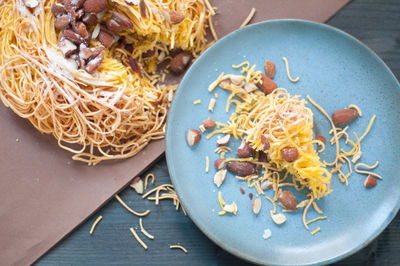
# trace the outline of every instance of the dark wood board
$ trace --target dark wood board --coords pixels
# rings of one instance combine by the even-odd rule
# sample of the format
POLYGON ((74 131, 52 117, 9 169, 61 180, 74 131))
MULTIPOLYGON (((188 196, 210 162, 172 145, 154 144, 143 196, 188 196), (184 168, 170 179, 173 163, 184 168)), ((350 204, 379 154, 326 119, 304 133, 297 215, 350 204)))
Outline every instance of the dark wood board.
MULTIPOLYGON (((138 218, 127 212, 116 200, 112 200, 97 212, 69 236, 38 261, 37 266, 56 265, 250 265, 219 248, 204 236, 190 220, 180 212, 174 210, 171 202, 163 202, 157 207, 152 202, 144 201, 130 188, 126 188, 120 195, 130 206, 139 211, 143 211, 149 208, 152 212, 144 221, 145 228, 157 238, 152 241, 142 237, 149 246, 149 251, 144 251, 129 232, 129 227, 138 227, 138 218), (179 242, 189 250, 188 255, 177 250, 170 250, 168 246, 179 242), (93 236, 88 233, 93 222, 99 215, 104 215, 93 236)), ((400 6, 397 0, 354 0, 330 20, 328 24, 335 26, 351 34, 361 40, 377 53, 388 65, 397 77, 400 78, 400 6)), ((386 230, 372 243, 354 255, 336 264, 338 265, 399 265, 400 257, 400 215, 399 213, 386 230)), ((169 177, 164 157, 148 170, 157 176, 157 184, 169 183, 169 177)))

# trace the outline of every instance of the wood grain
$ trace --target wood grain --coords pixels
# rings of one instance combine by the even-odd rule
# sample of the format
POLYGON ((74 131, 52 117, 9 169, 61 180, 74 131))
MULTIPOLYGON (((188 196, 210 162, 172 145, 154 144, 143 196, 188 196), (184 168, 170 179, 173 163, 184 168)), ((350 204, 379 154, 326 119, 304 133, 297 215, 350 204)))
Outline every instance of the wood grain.
MULTIPOLYGON (((143 220, 145 228, 155 236, 155 240, 150 240, 141 235, 149 247, 149 251, 144 251, 129 232, 129 227, 138 228, 138 218, 127 212, 116 200, 112 200, 38 262, 36 265, 173 265, 249 265, 249 264, 229 254, 216 246, 201 233, 188 217, 184 216, 182 212, 176 212, 171 202, 165 201, 156 207, 152 202, 141 200, 139 196, 128 187, 120 195, 129 206, 138 211, 149 209, 153 212, 143 220), (103 219, 97 227, 93 235, 89 235, 90 226, 99 215, 103 215, 103 219), (181 244, 190 251, 186 254, 178 250, 169 250, 170 244, 181 244)), ((351 34, 362 41, 378 54, 388 65, 399 79, 400 70, 400 6, 397 0, 357 0, 348 5, 327 23, 339 28, 351 34)), ((400 214, 398 214, 391 224, 380 236, 364 249, 340 262, 336 265, 397 265, 400 260, 400 214)), ((161 159, 151 170, 157 177, 157 184, 169 182, 169 178, 165 159, 161 159)))

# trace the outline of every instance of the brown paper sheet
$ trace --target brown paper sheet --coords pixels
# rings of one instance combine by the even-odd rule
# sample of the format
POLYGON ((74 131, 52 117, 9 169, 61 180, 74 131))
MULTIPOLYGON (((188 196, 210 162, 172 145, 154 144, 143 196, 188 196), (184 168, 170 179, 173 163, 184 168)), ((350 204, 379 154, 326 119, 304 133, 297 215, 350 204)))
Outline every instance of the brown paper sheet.
MULTIPOLYGON (((9 109, 0 104, 0 203, 0 261, 2 265, 27 265, 35 261, 100 207, 117 192, 127 185, 131 179, 142 172, 164 153, 164 141, 153 142, 134 158, 120 161, 102 163, 94 167, 90 167, 82 163, 71 161, 71 154, 59 148, 52 136, 43 135, 36 131, 27 120, 18 117, 9 109)), ((213 0, 213 4, 218 7, 217 15, 212 19, 219 38, 236 29, 248 15, 252 7, 256 8, 256 13, 251 23, 269 19, 282 18, 294 18, 307 19, 322 22, 327 20, 350 0, 323 1, 313 0, 213 0)))

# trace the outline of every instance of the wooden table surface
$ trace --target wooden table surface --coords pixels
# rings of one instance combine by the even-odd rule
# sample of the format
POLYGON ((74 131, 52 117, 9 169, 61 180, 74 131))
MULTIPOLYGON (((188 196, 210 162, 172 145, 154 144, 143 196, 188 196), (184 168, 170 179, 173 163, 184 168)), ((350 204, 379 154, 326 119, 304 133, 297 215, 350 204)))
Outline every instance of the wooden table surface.
MULTIPOLYGON (((249 264, 229 254, 217 246, 201 233, 191 220, 181 212, 176 212, 171 201, 163 201, 157 206, 152 202, 144 200, 130 188, 126 188, 119 195, 129 206, 138 211, 151 210, 151 214, 143 219, 144 227, 155 236, 155 240, 143 239, 150 247, 146 252, 138 244, 129 231, 130 227, 139 228, 139 218, 126 211, 114 198, 83 224, 38 261, 36 265, 40 266, 49 265, 249 265, 249 264), (89 231, 92 224, 99 215, 103 216, 93 235, 89 235, 89 231), (170 250, 169 245, 180 244, 188 249, 189 253, 185 254, 179 250, 170 250)), ((388 65, 396 76, 400 78, 400 2, 396 0, 354 0, 331 19, 327 23, 345 31, 362 41, 379 55, 388 65)), ((341 261, 336 265, 400 265, 400 213, 376 240, 359 252, 341 261)), ((158 185, 170 182, 165 158, 161 158, 149 171, 155 174, 158 185)))

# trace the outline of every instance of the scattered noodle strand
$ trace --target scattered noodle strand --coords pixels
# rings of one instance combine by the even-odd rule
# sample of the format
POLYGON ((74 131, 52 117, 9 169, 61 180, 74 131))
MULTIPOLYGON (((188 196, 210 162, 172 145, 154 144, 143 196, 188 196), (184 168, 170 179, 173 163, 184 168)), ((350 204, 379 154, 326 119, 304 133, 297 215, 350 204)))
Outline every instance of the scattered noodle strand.
POLYGON ((130 212, 137 216, 142 217, 148 215, 150 212, 150 210, 148 210, 143 213, 139 213, 133 210, 128 206, 127 205, 116 193, 115 197, 125 209, 126 209, 130 212))
POLYGON ((132 228, 130 228, 130 230, 133 235, 139 244, 146 250, 148 249, 147 245, 143 242, 137 234, 135 230, 132 228))
POLYGON ((94 222, 92 225, 92 226, 89 233, 91 234, 89 235, 92 235, 95 229, 95 228, 100 221, 101 221, 103 217, 101 216, 99 216, 94 222))
POLYGON ((291 76, 290 72, 289 65, 288 61, 286 57, 283 57, 283 61, 284 59, 286 69, 287 75, 290 81, 295 83, 296 82, 297 82, 301 79, 298 77, 294 79, 291 76))
POLYGON ((141 230, 141 231, 144 235, 150 239, 154 240, 152 239, 154 239, 154 236, 147 232, 143 226, 142 219, 143 218, 139 218, 139 222, 141 230))
POLYGON ((189 252, 182 246, 180 245, 170 245, 170 249, 179 249, 183 251, 185 253, 189 252))
POLYGON ((240 26, 239 28, 242 28, 249 24, 249 23, 254 16, 256 12, 256 9, 254 8, 252 8, 248 16, 247 17, 240 26))

